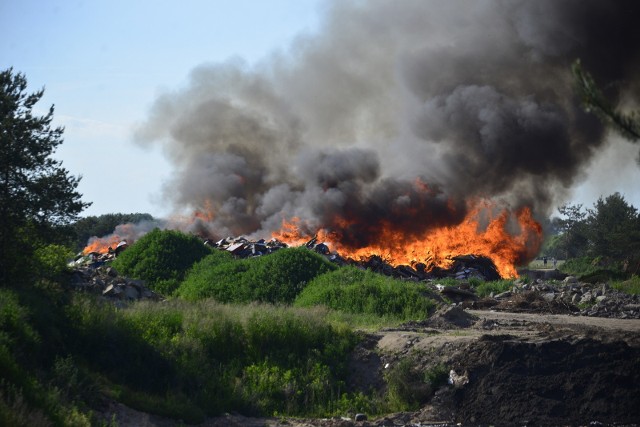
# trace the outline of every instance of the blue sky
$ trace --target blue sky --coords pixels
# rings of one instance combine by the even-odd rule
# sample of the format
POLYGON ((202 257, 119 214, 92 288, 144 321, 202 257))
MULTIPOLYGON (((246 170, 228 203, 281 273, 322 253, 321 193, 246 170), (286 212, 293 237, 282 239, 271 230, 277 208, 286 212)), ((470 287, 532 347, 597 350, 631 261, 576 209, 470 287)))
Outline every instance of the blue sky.
MULTIPOLYGON (((118 0, 0 0, 0 69, 11 67, 26 74, 31 92, 45 86, 45 97, 38 106, 44 113, 52 103, 56 105, 55 124, 65 126, 65 141, 55 155, 73 175, 83 175, 79 190, 93 204, 82 215, 96 215, 115 212, 147 212, 159 217, 172 213, 160 197, 162 185, 173 171, 159 149, 145 149, 132 142, 132 128, 147 118, 152 102, 163 92, 178 90, 186 85, 190 71, 200 64, 225 62, 233 58, 241 58, 252 65, 275 51, 286 52, 295 38, 318 31, 326 2, 321 0, 233 0, 128 1, 118 0)), ((640 207, 640 170, 634 160, 638 148, 623 141, 596 157, 584 183, 575 189, 571 200, 591 206, 598 196, 620 191, 635 207, 640 207), (620 150, 624 150, 626 163, 620 164, 620 150)))
POLYGON ((131 128, 144 119, 157 94, 184 86, 191 69, 201 64, 223 62, 237 56, 252 64, 275 50, 286 50, 296 36, 313 33, 317 28, 322 6, 319 0, 222 1, 218 0, 143 1, 119 0, 0 0, 0 69, 11 67, 26 74, 31 92, 45 86, 45 96, 37 106, 43 112, 55 103, 55 124, 65 126, 64 143, 55 154, 70 172, 83 177, 79 188, 84 200, 94 202, 82 215, 97 215, 114 212, 147 212, 160 216, 170 213, 159 198, 161 185, 171 171, 161 152, 141 148, 132 142, 131 128))

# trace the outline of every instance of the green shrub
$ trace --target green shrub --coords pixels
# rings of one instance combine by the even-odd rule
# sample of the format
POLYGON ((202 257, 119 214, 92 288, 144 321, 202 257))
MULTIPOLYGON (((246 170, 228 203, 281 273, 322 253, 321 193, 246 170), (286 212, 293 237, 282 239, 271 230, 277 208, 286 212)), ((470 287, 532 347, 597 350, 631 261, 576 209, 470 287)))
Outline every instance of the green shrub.
POLYGON ((597 263, 598 262, 594 263, 594 259, 590 257, 583 257, 579 258, 575 258, 566 260, 560 267, 559 270, 567 274, 576 276, 580 276, 592 273, 598 270, 597 263))
POLYGON ((291 303, 306 285, 310 281, 317 276, 337 268, 321 256, 304 248, 286 248, 266 256, 243 260, 229 260, 217 254, 208 256, 194 266, 180 287, 178 295, 192 301, 210 297, 225 303, 231 302, 242 303, 250 302, 291 303))
MULTIPOLYGON (((63 391, 55 382, 56 372, 61 371, 56 362, 67 347, 59 329, 61 316, 55 300, 36 288, 14 290, 0 289, 0 425, 25 426, 37 425, 90 425, 88 416, 82 412, 76 402, 77 395, 72 394, 83 377, 65 378, 73 386, 63 391), (47 304, 42 304, 40 300, 46 298, 47 304)), ((83 401, 90 401, 91 395, 82 395, 83 401)), ((78 404, 84 408, 84 402, 78 404)))
POLYGON ((270 415, 276 414, 305 415, 329 414, 344 390, 348 372, 346 361, 358 338, 350 329, 333 326, 325 320, 325 311, 266 306, 226 306, 210 300, 193 303, 177 300, 161 304, 138 303, 124 309, 84 300, 75 303, 74 326, 82 332, 77 334, 78 347, 76 351, 97 372, 104 377, 113 395, 134 408, 195 423, 210 415, 233 411, 249 414, 270 415))
POLYGON ((426 289, 423 284, 398 280, 377 274, 367 270, 362 270, 352 267, 344 267, 336 271, 319 276, 308 284, 295 301, 295 305, 303 307, 322 305, 332 309, 352 313, 365 313, 398 320, 417 320, 424 319, 428 316, 428 312, 435 306, 434 302, 428 298, 426 289))
POLYGON ((404 358, 385 372, 385 380, 387 384, 387 399, 388 409, 392 411, 407 411, 416 410, 423 403, 427 401, 432 394, 433 390, 430 384, 421 379, 412 366, 414 362, 410 359, 404 358))
POLYGON ((195 264, 186 276, 177 293, 180 297, 191 301, 195 301, 207 298, 214 298, 220 302, 247 302, 251 300, 249 289, 243 282, 245 273, 250 269, 250 260, 234 260, 229 253, 221 251, 215 251, 195 264))
POLYGON ((438 364, 425 372, 424 377, 424 381, 429 384, 433 390, 435 390, 447 384, 449 376, 449 371, 446 366, 442 364, 438 364))
POLYGON ((59 278, 63 273, 69 269, 67 265, 69 261, 73 259, 73 252, 64 246, 54 244, 50 244, 36 249, 34 253, 35 269, 36 269, 38 278, 50 279, 54 280, 59 278))
POLYGON ((623 281, 616 281, 611 284, 613 288, 625 293, 632 295, 640 295, 640 276, 634 274, 630 279, 623 281))
POLYGON ((130 247, 119 255, 117 259, 113 262, 113 266, 121 273, 128 276, 144 280, 149 288, 164 294, 172 294, 184 277, 188 269, 195 263, 211 253, 211 249, 203 244, 201 240, 194 236, 188 235, 178 231, 155 229, 141 238, 130 247))

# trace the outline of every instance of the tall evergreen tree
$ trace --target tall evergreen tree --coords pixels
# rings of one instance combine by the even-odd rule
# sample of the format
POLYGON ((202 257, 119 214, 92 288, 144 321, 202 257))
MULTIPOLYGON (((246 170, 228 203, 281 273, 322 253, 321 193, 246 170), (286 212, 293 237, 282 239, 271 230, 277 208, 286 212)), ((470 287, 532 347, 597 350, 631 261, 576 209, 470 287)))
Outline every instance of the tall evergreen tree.
POLYGON ((81 194, 76 191, 81 177, 72 177, 59 160, 55 160, 51 156, 62 142, 63 127, 51 127, 54 109, 52 105, 45 116, 35 115, 33 110, 36 103, 42 98, 44 90, 27 94, 27 81, 23 73, 14 73, 11 68, 0 72, 0 279, 4 285, 18 270, 20 264, 27 263, 38 243, 52 227, 68 224, 77 218, 78 214, 91 203, 81 202, 81 194))
POLYGON ((589 239, 591 243, 591 252, 593 256, 602 256, 617 260, 624 260, 630 258, 638 258, 640 254, 640 217, 636 208, 628 203, 621 194, 615 193, 603 199, 601 196, 594 205, 594 209, 590 209, 586 221, 589 239))
POLYGON ((583 101, 583 104, 587 111, 592 111, 606 124, 610 126, 627 139, 633 142, 640 141, 640 113, 636 111, 628 113, 624 113, 615 108, 605 97, 601 90, 596 84, 590 73, 583 69, 580 60, 573 62, 572 69, 576 88, 583 101))
POLYGON ((586 230, 586 215, 581 204, 575 205, 564 205, 558 208, 558 210, 562 217, 555 220, 555 224, 558 228, 560 232, 559 245, 563 253, 565 259, 577 257, 585 255, 589 245, 589 242, 586 230))

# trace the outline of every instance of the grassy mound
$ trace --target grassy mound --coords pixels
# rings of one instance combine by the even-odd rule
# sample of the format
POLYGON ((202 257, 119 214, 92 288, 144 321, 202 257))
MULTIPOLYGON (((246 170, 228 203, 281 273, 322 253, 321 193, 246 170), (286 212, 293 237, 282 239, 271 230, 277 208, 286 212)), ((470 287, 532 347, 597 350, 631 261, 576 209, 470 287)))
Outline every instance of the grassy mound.
POLYGON ((244 260, 227 259, 217 254, 211 255, 194 265, 179 289, 178 295, 188 300, 194 301, 205 298, 213 298, 220 302, 229 303, 265 302, 290 304, 310 280, 320 275, 337 268, 321 256, 304 248, 289 248, 280 250, 270 255, 244 260))
POLYGON ((317 305, 323 305, 332 309, 350 313, 361 313, 372 314, 382 317, 404 321, 425 319, 435 304, 428 296, 425 286, 414 282, 401 281, 377 274, 367 270, 362 270, 352 267, 345 267, 335 271, 319 276, 309 283, 295 301, 295 306, 306 307, 317 305))
POLYGON ((177 231, 155 229, 141 238, 125 251, 121 253, 113 263, 114 267, 121 273, 130 277, 144 280, 149 288, 166 295, 171 294, 178 286, 189 268, 195 263, 211 253, 211 249, 203 244, 201 240, 194 236, 177 231))

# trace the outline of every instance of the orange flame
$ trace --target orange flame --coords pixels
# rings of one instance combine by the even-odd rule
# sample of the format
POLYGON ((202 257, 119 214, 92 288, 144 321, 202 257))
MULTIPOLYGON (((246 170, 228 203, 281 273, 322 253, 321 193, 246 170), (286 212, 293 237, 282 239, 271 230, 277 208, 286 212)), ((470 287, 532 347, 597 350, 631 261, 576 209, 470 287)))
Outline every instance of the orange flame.
MULTIPOLYGON (((453 262, 452 257, 468 254, 483 255, 492 259, 502 277, 517 277, 516 265, 521 264, 534 257, 538 251, 542 240, 542 228, 533 218, 530 209, 524 208, 514 213, 504 210, 488 219, 488 224, 484 229, 480 225, 480 214, 490 215, 492 210, 488 202, 475 204, 460 224, 432 229, 419 236, 407 236, 393 224, 387 222, 379 231, 375 243, 363 248, 349 248, 340 242, 340 230, 331 231, 319 230, 317 234, 318 242, 324 242, 341 255, 355 259, 367 258, 373 255, 380 255, 394 265, 424 263, 431 269, 436 266, 446 268, 453 262), (517 221, 517 233, 513 234, 507 230, 510 219, 517 221)), ((302 231, 301 222, 297 217, 289 221, 283 220, 283 228, 271 236, 291 245, 302 245, 310 239, 311 235, 302 231)), ((350 225, 348 221, 342 219, 336 223, 343 227, 350 225)))
POLYGON ((108 253, 109 248, 115 248, 119 242, 123 240, 117 235, 113 234, 108 236, 100 238, 95 237, 91 239, 88 244, 83 250, 83 254, 87 255, 92 252, 96 252, 100 254, 108 253))
POLYGON ((198 219, 202 220, 206 222, 212 222, 215 218, 213 203, 209 200, 205 200, 204 205, 201 209, 196 209, 193 213, 193 219, 198 219))

